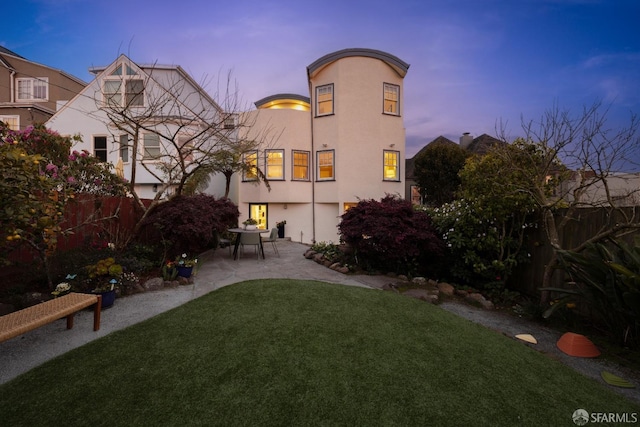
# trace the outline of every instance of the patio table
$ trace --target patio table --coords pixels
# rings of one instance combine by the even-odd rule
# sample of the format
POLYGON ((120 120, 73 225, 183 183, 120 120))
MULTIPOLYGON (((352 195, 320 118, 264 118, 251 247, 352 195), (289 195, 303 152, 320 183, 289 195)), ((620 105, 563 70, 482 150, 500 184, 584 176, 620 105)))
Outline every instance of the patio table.
MULTIPOLYGON (((238 250, 240 243, 242 233, 252 233, 250 234, 256 233, 260 234, 261 233, 267 233, 271 230, 263 229, 259 229, 249 230, 242 228, 232 228, 227 231, 237 234, 235 241, 234 249, 233 254, 233 259, 237 260, 238 254, 238 250)), ((264 250, 261 237, 259 243, 259 250, 261 255, 263 259, 265 259, 264 250)))

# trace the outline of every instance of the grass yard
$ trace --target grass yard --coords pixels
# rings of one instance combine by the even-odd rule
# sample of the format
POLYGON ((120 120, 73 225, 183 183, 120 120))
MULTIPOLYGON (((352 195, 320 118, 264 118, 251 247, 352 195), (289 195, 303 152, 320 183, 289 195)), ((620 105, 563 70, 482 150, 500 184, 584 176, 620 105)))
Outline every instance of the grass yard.
POLYGON ((8 426, 205 426, 394 426, 449 426, 471 425, 504 426, 574 426, 571 416, 578 407, 591 412, 640 413, 640 407, 593 381, 515 341, 424 302, 386 292, 301 280, 260 280, 225 287, 164 314, 76 349, 0 386, 0 424, 8 426))

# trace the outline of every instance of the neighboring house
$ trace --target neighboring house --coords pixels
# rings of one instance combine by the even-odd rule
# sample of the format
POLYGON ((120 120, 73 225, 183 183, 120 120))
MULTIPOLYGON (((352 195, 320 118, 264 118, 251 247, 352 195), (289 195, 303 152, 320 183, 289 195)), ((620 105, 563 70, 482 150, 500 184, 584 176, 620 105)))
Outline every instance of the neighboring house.
POLYGON ((45 123, 56 111, 58 106, 68 101, 80 92, 87 85, 83 81, 63 71, 30 61, 14 52, 0 46, 0 120, 8 124, 11 129, 20 130, 37 123, 45 123))
MULTIPOLYGON (((456 143, 443 136, 439 136, 426 145, 411 158, 406 160, 405 194, 405 198, 412 201, 415 204, 424 204, 419 189, 414 176, 414 162, 416 158, 423 154, 427 147, 433 144, 440 144, 455 145, 456 143)), ((473 154, 482 155, 486 154, 491 147, 500 144, 505 144, 502 141, 487 134, 483 134, 475 138, 470 133, 466 132, 460 138, 460 146, 473 154)))
MULTIPOLYGON (((188 150, 189 154, 184 157, 187 162, 193 162, 201 148, 206 149, 205 144, 217 144, 216 140, 202 141, 196 138, 209 138, 213 132, 206 130, 218 122, 222 128, 223 112, 213 99, 179 66, 143 65, 137 64, 123 54, 108 66, 89 69, 96 77, 80 93, 58 111, 47 123, 47 127, 65 135, 80 134, 82 141, 72 149, 79 151, 85 149, 103 161, 112 163, 125 179, 131 180, 135 146, 136 170, 136 193, 142 198, 154 198, 160 189, 168 195, 175 183, 162 167, 175 158, 177 150, 188 150), (125 115, 132 120, 122 119, 125 115)), ((211 184, 216 188, 223 188, 223 177, 211 184)))
POLYGON ((289 94, 275 95, 256 102, 257 110, 247 113, 255 116, 255 124, 248 130, 253 136, 270 129, 279 134, 276 145, 244 156, 247 162, 258 165, 265 173, 269 180, 271 192, 264 186, 255 184, 255 175, 245 173, 241 178, 238 195, 238 203, 242 220, 247 217, 256 218, 262 228, 274 228, 278 222, 286 221, 286 237, 306 243, 325 241, 339 242, 338 226, 342 213, 362 199, 379 199, 388 194, 403 194, 405 135, 403 119, 403 80, 410 65, 389 53, 368 49, 344 49, 321 57, 307 67, 309 97, 289 94))

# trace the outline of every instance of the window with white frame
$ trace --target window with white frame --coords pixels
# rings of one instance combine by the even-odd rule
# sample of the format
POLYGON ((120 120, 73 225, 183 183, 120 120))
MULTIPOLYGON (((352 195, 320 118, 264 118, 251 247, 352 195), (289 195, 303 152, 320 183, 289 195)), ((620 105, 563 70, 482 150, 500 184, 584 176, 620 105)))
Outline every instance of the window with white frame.
POLYGON ((144 81, 132 67, 126 64, 119 64, 109 75, 105 77, 102 84, 103 102, 105 106, 112 107, 119 107, 144 106, 144 81))
POLYGON ((309 161, 310 153, 306 151, 293 150, 293 167, 292 180, 303 181, 309 181, 309 161))
POLYGON ((284 150, 278 149, 271 149, 265 151, 265 157, 266 173, 267 179, 272 180, 284 180, 284 150))
POLYGON ((39 77, 37 78, 16 78, 16 99, 19 101, 48 101, 48 78, 44 77, 39 77))
POLYGON ((102 162, 107 162, 107 136, 93 136, 93 155, 97 158, 102 162))
POLYGON ((383 113, 391 115, 399 115, 399 108, 400 86, 391 84, 384 83, 384 90, 383 88, 384 96, 383 113))
POLYGON ((161 154, 160 142, 160 138, 157 134, 149 133, 144 133, 143 136, 143 160, 154 160, 159 158, 161 154))
POLYGON ((257 150, 253 150, 248 152, 243 155, 243 161, 245 165, 243 172, 243 181, 253 181, 257 180, 258 156, 257 150))
POLYGON ((119 136, 119 156, 123 163, 125 163, 129 162, 129 150, 128 135, 124 134, 119 136))
POLYGON ((383 157, 383 180, 388 181, 400 181, 399 172, 399 160, 400 154, 398 151, 384 150, 383 157))
POLYGON ((317 152, 317 180, 321 181, 328 180, 335 180, 335 175, 334 171, 335 167, 335 161, 334 150, 324 150, 317 152))
POLYGON ((334 113, 333 84, 324 85, 316 87, 316 116, 330 115, 334 113))
POLYGON ((17 115, 0 115, 0 121, 4 122, 6 124, 9 129, 18 131, 19 129, 20 131, 20 117, 17 115))

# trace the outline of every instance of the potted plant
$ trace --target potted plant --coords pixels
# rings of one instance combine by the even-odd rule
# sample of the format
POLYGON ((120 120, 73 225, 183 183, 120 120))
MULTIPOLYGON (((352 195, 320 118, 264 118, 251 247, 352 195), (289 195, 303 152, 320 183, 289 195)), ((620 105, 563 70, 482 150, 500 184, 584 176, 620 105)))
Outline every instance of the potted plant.
POLYGON ((196 266, 198 261, 197 258, 193 258, 189 257, 185 252, 181 256, 177 257, 175 263, 175 267, 177 271, 177 275, 181 277, 189 278, 193 272, 193 268, 196 266))
POLYGON ((282 220, 284 221, 277 222, 276 225, 276 226, 278 230, 278 238, 284 238, 285 236, 285 230, 286 220, 282 220))
POLYGON ((114 258, 110 257, 99 261, 95 264, 87 266, 86 268, 88 272, 90 282, 93 286, 92 293, 100 294, 102 297, 102 308, 108 308, 114 304, 116 296, 116 286, 119 282, 119 278, 123 275, 123 269, 121 265, 117 264, 114 258))
POLYGON ((257 229, 257 226, 258 222, 253 218, 249 218, 243 222, 244 225, 246 230, 253 230, 257 229))

